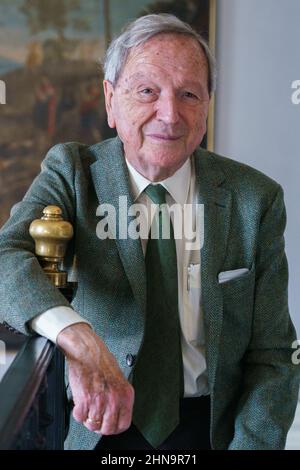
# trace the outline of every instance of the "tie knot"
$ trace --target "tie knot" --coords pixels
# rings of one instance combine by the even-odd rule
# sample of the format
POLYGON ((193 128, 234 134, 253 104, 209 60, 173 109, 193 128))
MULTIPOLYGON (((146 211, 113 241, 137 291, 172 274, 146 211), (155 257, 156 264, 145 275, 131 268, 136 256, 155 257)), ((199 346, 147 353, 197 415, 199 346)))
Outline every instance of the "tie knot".
POLYGON ((166 196, 167 190, 160 184, 155 185, 151 184, 145 189, 145 192, 155 204, 160 204, 158 205, 165 204, 166 202, 166 196))

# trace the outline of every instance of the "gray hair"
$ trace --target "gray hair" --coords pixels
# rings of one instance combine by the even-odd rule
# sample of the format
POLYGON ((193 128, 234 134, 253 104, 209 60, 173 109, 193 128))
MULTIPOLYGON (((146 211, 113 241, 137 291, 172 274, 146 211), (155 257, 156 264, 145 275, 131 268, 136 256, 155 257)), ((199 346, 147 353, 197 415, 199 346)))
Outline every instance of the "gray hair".
POLYGON ((184 34, 192 37, 198 42, 204 52, 207 60, 209 71, 208 89, 210 94, 214 92, 216 85, 216 68, 215 59, 209 48, 207 43, 200 34, 197 33, 189 24, 185 23, 172 14, 150 14, 139 18, 127 25, 120 35, 112 41, 105 55, 103 64, 104 74, 104 78, 109 81, 115 86, 123 70, 131 48, 141 45, 154 36, 163 33, 167 33, 184 34))

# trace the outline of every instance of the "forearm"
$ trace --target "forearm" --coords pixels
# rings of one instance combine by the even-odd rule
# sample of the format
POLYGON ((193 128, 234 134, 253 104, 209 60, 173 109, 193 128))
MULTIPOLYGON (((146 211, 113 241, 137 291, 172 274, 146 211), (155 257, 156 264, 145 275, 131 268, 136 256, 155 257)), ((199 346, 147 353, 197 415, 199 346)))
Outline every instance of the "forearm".
POLYGON ((57 346, 59 347, 69 360, 82 362, 83 359, 89 361, 89 356, 94 357, 94 361, 97 361, 98 351, 99 347, 98 346, 100 339, 93 331, 90 325, 86 323, 77 323, 69 326, 62 330, 58 335, 56 341, 57 346))
POLYGON ((65 297, 51 283, 43 271, 35 254, 34 242, 29 233, 29 227, 32 221, 41 217, 43 209, 50 204, 58 205, 62 209, 64 218, 72 222, 74 202, 73 177, 74 171, 71 158, 68 154, 68 148, 64 146, 57 146, 49 151, 48 156, 44 161, 40 175, 36 178, 22 201, 13 207, 10 219, 0 231, 0 321, 5 321, 18 330, 26 334, 33 333, 28 326, 31 319, 51 308, 59 306, 70 306, 65 297), (69 181, 60 172, 66 171, 69 181))
POLYGON ((54 307, 61 306, 71 306, 65 298, 51 283, 43 271, 35 255, 29 249, 24 249, 23 246, 30 243, 23 240, 19 242, 11 239, 9 230, 4 230, 0 235, 0 320, 5 321, 16 329, 25 334, 32 334, 32 330, 29 327, 29 322, 36 316, 54 307))
POLYGON ((293 351, 290 347, 284 350, 249 351, 246 355, 245 360, 243 389, 237 407, 235 422, 234 437, 229 447, 232 450, 273 450, 284 449, 288 431, 292 423, 297 405, 299 388, 299 366, 293 365, 291 359, 293 351))

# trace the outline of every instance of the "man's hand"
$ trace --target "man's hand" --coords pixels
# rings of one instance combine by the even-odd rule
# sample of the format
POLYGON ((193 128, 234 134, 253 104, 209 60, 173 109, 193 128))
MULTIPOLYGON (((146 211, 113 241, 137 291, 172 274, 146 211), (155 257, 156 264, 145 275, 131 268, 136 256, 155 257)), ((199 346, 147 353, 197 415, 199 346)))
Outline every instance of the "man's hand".
POLYGON ((88 429, 105 435, 118 434, 128 429, 131 423, 134 398, 134 389, 125 378, 115 358, 102 341, 86 323, 77 323, 66 328, 58 335, 57 344, 67 358, 69 367, 69 379, 75 405, 73 411, 74 419, 84 424, 88 429))

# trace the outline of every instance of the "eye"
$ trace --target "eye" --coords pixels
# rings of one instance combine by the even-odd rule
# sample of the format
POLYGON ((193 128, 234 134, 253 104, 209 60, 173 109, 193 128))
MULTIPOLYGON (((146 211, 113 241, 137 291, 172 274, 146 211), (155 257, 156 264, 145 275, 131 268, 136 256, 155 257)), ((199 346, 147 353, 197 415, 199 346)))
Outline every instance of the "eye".
POLYGON ((184 91, 183 93, 183 97, 185 98, 197 100, 199 98, 193 93, 188 91, 184 91))
POLYGON ((143 88, 142 87, 139 91, 138 89, 138 98, 143 102, 152 102, 156 99, 157 95, 157 90, 156 92, 153 88, 147 87, 143 88))
POLYGON ((140 91, 139 93, 146 95, 150 95, 154 93, 152 89, 150 88, 145 88, 141 90, 140 91))

